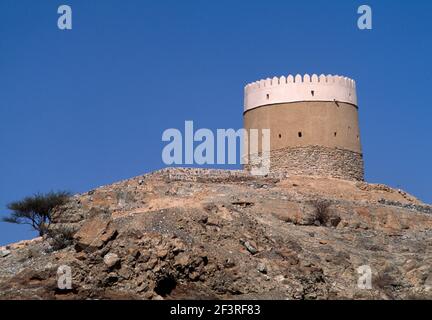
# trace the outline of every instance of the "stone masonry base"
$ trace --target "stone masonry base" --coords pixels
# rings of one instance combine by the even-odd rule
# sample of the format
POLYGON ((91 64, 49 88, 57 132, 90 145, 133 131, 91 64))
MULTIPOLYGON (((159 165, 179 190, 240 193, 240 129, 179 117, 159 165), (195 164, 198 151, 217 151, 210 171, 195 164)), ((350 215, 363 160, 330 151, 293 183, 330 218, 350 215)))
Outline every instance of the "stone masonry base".
MULTIPOLYGON (((289 175, 306 175, 330 177, 348 180, 364 181, 363 156, 359 153, 343 149, 323 147, 321 146, 306 146, 304 147, 289 147, 270 151, 270 172, 277 173, 285 173, 289 175)), ((244 169, 250 171, 250 165, 245 165, 244 169)))

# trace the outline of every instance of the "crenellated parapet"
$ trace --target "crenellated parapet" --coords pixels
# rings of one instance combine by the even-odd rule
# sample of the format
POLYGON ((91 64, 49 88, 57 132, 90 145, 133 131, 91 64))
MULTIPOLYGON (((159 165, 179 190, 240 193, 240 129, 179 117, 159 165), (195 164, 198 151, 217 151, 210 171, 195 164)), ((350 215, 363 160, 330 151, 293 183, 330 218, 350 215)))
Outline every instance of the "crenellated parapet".
POLYGON ((261 106, 284 103, 311 101, 332 101, 348 103, 357 106, 357 98, 355 81, 346 77, 334 75, 319 75, 314 74, 311 76, 307 74, 303 76, 298 74, 294 77, 293 75, 263 79, 249 84, 245 86, 244 105, 244 112, 261 106))

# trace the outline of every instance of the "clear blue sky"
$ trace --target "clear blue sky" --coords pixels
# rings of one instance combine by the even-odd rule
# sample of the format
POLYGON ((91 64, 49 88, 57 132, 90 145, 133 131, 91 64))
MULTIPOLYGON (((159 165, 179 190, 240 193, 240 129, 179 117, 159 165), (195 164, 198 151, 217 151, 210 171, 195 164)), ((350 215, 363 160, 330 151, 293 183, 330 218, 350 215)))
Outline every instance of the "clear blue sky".
MULTIPOLYGON (((81 192, 163 167, 161 152, 165 144, 161 140, 162 132, 169 127, 182 128, 185 120, 193 120, 196 127, 215 128, 241 128, 243 87, 246 83, 269 76, 302 73, 342 74, 354 78, 357 82, 362 142, 364 151, 367 180, 402 188, 427 202, 432 202, 431 185, 431 135, 432 1, 275 1, 232 0, 196 1, 149 1, 1 0, 0 11, 0 213, 7 214, 6 204, 37 192, 64 189, 81 192), (373 31, 360 31, 357 27, 357 7, 367 3, 373 8, 373 31), (62 4, 71 5, 73 12, 73 31, 60 31, 57 27, 57 7, 62 4)), ((28 227, 0 223, 0 244, 33 237, 28 227)))

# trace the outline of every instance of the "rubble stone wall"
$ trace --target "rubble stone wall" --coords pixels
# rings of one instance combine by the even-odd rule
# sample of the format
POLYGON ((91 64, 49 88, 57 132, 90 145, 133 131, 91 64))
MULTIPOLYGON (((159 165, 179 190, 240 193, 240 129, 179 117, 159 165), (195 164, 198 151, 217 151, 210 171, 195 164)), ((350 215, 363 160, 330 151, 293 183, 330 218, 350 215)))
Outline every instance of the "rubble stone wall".
MULTIPOLYGON (((270 171, 273 173, 284 173, 288 175, 305 175, 329 177, 347 180, 355 180, 364 181, 363 157, 361 153, 337 148, 330 148, 319 146, 306 146, 304 147, 288 147, 270 151, 270 171)), ((245 170, 250 170, 250 165, 245 165, 245 170)))

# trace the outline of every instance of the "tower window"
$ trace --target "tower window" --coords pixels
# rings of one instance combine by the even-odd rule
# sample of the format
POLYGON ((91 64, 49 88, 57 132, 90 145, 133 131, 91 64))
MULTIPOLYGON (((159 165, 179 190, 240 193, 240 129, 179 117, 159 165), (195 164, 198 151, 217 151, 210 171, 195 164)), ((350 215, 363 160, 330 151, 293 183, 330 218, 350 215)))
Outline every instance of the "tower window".
POLYGON ((314 90, 311 90, 311 95, 314 96, 314 90))
POLYGON ((334 132, 334 137, 338 136, 337 135, 337 132, 334 132))
POLYGON ((298 137, 301 138, 302 136, 302 132, 298 132, 298 137))
POLYGON ((277 136, 280 138, 283 136, 280 134, 277 136))
POLYGON ((267 101, 268 99, 269 101, 270 95, 271 94, 266 94, 267 101))

